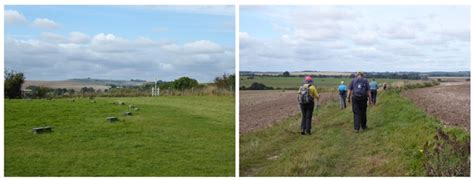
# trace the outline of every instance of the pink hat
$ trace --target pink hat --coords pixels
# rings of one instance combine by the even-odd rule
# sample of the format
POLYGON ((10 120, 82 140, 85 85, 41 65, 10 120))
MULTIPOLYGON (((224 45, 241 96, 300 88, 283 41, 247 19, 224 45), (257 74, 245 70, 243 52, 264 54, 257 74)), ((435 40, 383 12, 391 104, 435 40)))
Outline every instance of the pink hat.
POLYGON ((306 82, 312 82, 313 80, 311 76, 306 76, 304 80, 306 82))

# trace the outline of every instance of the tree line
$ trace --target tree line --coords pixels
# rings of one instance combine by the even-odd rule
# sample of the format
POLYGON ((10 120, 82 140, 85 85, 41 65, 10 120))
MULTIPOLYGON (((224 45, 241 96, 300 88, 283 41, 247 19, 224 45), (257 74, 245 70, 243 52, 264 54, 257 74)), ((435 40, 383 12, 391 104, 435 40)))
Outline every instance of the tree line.
MULTIPOLYGON (((155 87, 155 82, 150 82, 137 86, 119 86, 112 84, 108 84, 109 88, 107 89, 95 89, 92 87, 83 87, 77 91, 73 89, 59 88, 51 88, 43 86, 29 86, 22 90, 22 86, 25 81, 25 77, 23 73, 10 70, 11 71, 6 70, 4 75, 5 81, 4 80, 5 88, 4 90, 5 94, 5 98, 13 99, 24 98, 40 98, 63 97, 90 96, 149 96, 151 92, 152 87, 155 87)), ((165 82, 167 81, 157 81, 156 84, 161 90, 172 90, 173 92, 180 91, 194 90, 198 91, 212 86, 221 91, 229 91, 233 92, 235 87, 235 75, 229 75, 225 74, 215 78, 213 83, 205 84, 201 84, 195 79, 188 77, 181 77, 173 81, 165 82)))

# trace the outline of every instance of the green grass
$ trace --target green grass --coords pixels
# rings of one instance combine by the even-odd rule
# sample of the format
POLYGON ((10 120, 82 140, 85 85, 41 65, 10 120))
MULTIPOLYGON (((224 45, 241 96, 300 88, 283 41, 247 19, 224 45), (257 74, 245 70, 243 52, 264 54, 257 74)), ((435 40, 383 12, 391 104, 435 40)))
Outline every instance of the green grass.
POLYGON ((180 97, 126 98, 96 98, 97 103, 90 103, 88 99, 78 99, 73 103, 71 99, 39 100, 5 100, 5 176, 234 176, 235 170, 235 104, 234 97, 192 96, 180 97), (123 116, 123 112, 128 111, 128 106, 113 105, 114 101, 122 101, 140 107, 139 111, 128 117, 123 116), (53 133, 33 135, 32 128, 42 126, 54 126, 53 133), (117 116, 120 121, 116 123, 110 123, 105 120, 109 116, 117 116))
MULTIPOLYGON (((339 110, 338 105, 334 102, 324 106, 320 110, 316 111, 313 117, 313 134, 309 136, 298 135, 300 119, 296 117, 283 121, 270 128, 240 136, 240 170, 241 176, 424 176, 425 172, 422 159, 423 155, 420 151, 426 141, 432 140, 437 128, 442 126, 438 120, 428 116, 407 99, 400 96, 399 91, 388 91, 380 94, 377 106, 368 108, 368 130, 360 133, 353 133, 353 117, 350 105, 346 110, 339 110)), ((449 130, 459 137, 469 136, 468 132, 449 130)))
MULTIPOLYGON (((304 78, 300 77, 279 77, 259 76, 255 76, 254 79, 247 79, 247 76, 241 76, 240 86, 248 87, 254 82, 262 83, 266 85, 274 88, 293 89, 298 88, 302 83, 304 78)), ((332 88, 336 89, 340 83, 340 81, 344 81, 347 86, 353 78, 313 78, 315 83, 318 88, 332 88)), ((392 83, 399 80, 396 79, 376 79, 377 82, 381 83, 385 82, 392 83)))

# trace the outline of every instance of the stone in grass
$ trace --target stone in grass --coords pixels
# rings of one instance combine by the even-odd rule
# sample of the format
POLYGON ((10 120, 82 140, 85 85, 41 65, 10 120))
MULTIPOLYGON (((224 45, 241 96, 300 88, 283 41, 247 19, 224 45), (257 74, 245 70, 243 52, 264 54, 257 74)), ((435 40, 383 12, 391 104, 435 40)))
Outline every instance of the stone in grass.
POLYGON ((141 109, 137 108, 134 108, 135 111, 139 111, 141 109))
POLYGON ((135 106, 133 105, 129 105, 129 108, 135 108, 135 106))
POLYGON ((97 103, 96 102, 95 100, 93 100, 89 102, 93 103, 97 103))
POLYGON ((48 133, 52 132, 52 127, 48 126, 46 127, 41 127, 33 128, 32 130, 34 134, 37 134, 48 133))
POLYGON ((123 102, 118 102, 119 105, 125 105, 125 103, 123 102))
POLYGON ((117 122, 118 120, 118 118, 113 116, 109 117, 107 117, 107 121, 109 121, 111 123, 117 122))
POLYGON ((131 116, 133 114, 130 112, 124 112, 124 115, 127 116, 131 116))

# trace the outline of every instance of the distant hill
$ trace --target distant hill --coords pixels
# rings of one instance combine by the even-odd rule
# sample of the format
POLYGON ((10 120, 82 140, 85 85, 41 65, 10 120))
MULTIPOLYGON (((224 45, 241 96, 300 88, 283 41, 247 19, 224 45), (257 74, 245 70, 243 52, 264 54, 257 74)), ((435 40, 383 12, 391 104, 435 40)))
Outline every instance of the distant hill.
POLYGON ((114 80, 100 79, 96 79, 86 78, 84 79, 72 79, 68 81, 70 81, 85 84, 103 85, 107 86, 107 85, 126 86, 138 86, 143 84, 147 82, 143 80, 133 80, 135 79, 129 80, 114 80))
POLYGON ((97 90, 98 89, 105 90, 103 89, 108 89, 113 85, 118 86, 116 87, 131 86, 138 86, 143 84, 147 82, 146 81, 140 80, 116 80, 96 79, 87 78, 83 79, 75 79, 56 81, 46 81, 30 80, 26 80, 22 87, 23 89, 29 86, 43 86, 51 88, 63 88, 70 89, 79 90, 83 87, 91 87, 97 90))
MULTIPOLYGON (((408 74, 417 74, 421 76, 434 77, 470 77, 470 71, 459 71, 447 72, 435 71, 433 72, 365 72, 365 73, 378 75, 381 74, 395 74, 399 75, 408 74)), ((292 71, 291 70, 290 75, 295 76, 310 75, 317 76, 315 75, 328 76, 349 76, 355 72, 346 72, 324 71, 315 71, 305 70, 303 71, 292 71)), ((259 76, 279 76, 283 74, 283 71, 279 72, 277 71, 240 71, 240 76, 250 76, 254 75, 259 76)))

